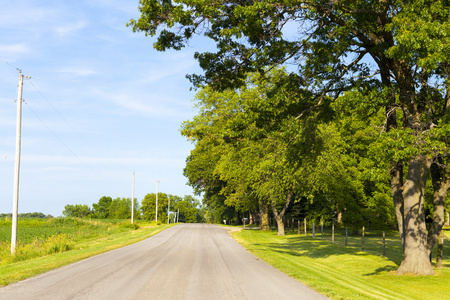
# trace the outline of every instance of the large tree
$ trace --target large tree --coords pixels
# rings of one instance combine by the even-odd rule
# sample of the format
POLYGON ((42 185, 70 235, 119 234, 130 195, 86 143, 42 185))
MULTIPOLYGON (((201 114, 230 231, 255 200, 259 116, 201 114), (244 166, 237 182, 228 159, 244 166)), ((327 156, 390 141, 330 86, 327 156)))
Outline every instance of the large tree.
POLYGON ((381 89, 387 97, 385 102, 386 116, 385 129, 390 147, 399 151, 389 157, 392 193, 396 208, 399 227, 404 243, 404 259, 396 274, 434 274, 428 258, 429 247, 433 242, 443 223, 440 209, 443 205, 442 197, 448 188, 446 159, 448 155, 446 140, 449 130, 447 108, 450 102, 448 71, 450 59, 450 9, 447 0, 387 0, 341 1, 320 0, 254 1, 172 0, 141 0, 139 8, 142 14, 139 19, 130 21, 133 30, 159 36, 154 46, 157 50, 182 49, 194 35, 201 34, 213 40, 218 47, 215 53, 199 53, 195 55, 204 71, 203 75, 191 75, 190 79, 197 86, 208 84, 217 90, 244 85, 247 72, 265 73, 268 67, 290 62, 296 65, 297 70, 292 72, 295 85, 299 82, 315 94, 315 100, 307 110, 296 111, 299 118, 307 116, 310 111, 320 109, 327 97, 335 98, 350 89, 367 87, 381 89), (438 170, 432 174, 436 196, 433 229, 428 237, 425 225, 424 196, 425 183, 429 177, 430 167, 438 170), (407 175, 403 183, 404 168, 407 175), (287 34, 291 28, 295 33, 287 34))
MULTIPOLYGON (((151 193, 146 195, 142 201, 141 205, 142 215, 143 219, 155 221, 156 217, 156 193, 151 193)), ((158 221, 163 223, 167 222, 167 213, 168 207, 169 195, 165 193, 158 193, 158 221)))
POLYGON ((98 203, 95 203, 92 205, 95 217, 102 219, 106 219, 109 217, 110 213, 110 206, 112 201, 113 201, 111 197, 107 196, 104 196, 99 199, 98 203))

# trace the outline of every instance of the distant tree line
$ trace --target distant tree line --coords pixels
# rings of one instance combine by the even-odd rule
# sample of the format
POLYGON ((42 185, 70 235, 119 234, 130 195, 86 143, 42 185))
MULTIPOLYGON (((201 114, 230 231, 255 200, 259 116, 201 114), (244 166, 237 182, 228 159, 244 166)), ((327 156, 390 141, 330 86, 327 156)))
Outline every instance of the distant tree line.
MULTIPOLYGON (((53 218, 53 216, 49 214, 46 215, 40 212, 34 212, 30 213, 22 213, 18 214, 18 217, 21 218, 53 218)), ((12 214, 10 213, 2 213, 1 215, 0 213, 0 217, 12 217, 12 214)))
MULTIPOLYGON (((70 204, 66 205, 62 215, 69 217, 107 219, 130 219, 132 208, 131 198, 117 198, 113 199, 108 196, 102 196, 97 203, 92 204, 92 208, 85 204, 70 204)), ((174 195, 170 195, 165 193, 158 193, 158 221, 166 222, 169 202, 170 198, 170 218, 171 222, 175 222, 175 213, 178 213, 177 221, 190 223, 201 222, 205 222, 204 210, 200 201, 189 195, 182 197, 174 195)), ((152 193, 145 196, 141 203, 136 199, 134 199, 134 218, 154 221, 156 217, 156 194, 152 193)))

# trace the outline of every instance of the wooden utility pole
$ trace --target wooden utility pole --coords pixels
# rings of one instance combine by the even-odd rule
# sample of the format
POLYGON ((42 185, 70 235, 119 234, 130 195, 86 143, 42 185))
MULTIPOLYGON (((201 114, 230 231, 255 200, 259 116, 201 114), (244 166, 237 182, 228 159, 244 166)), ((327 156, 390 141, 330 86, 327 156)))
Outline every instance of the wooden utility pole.
POLYGON ((168 198, 168 204, 167 219, 168 217, 167 222, 167 224, 170 224, 170 217, 169 219, 170 215, 170 195, 168 198))
POLYGON ((132 188, 132 192, 131 207, 132 205, 131 214, 131 224, 133 224, 134 218, 134 200, 135 184, 135 172, 133 172, 133 177, 132 188))
POLYGON ((21 150, 21 134, 22 112, 22 101, 23 79, 31 77, 22 75, 21 70, 18 70, 19 72, 18 96, 17 100, 17 109, 16 132, 16 145, 15 162, 14 185, 13 205, 12 222, 11 247, 11 254, 15 254, 15 251, 17 239, 17 233, 18 211, 19 189, 20 156, 21 150))
POLYGON ((158 182, 159 182, 157 179, 156 184, 156 205, 155 220, 157 223, 158 219, 158 182))

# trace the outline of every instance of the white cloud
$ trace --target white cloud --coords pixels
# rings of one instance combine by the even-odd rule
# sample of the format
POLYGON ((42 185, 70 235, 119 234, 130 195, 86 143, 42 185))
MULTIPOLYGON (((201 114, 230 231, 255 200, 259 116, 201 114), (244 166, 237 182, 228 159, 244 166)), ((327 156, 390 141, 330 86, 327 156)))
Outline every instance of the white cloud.
POLYGON ((31 2, 19 1, 10 1, 10 3, 4 3, 0 4, 0 27, 12 28, 36 26, 37 24, 41 25, 42 23, 46 22, 58 13, 54 8, 48 7, 37 6, 36 3, 31 2))
POLYGON ((120 109, 120 113, 123 114, 125 108, 125 111, 133 114, 150 117, 167 118, 167 117, 176 118, 181 118, 183 119, 190 115, 186 113, 185 107, 174 107, 173 104, 176 100, 171 99, 166 95, 150 94, 139 94, 141 95, 113 91, 103 92, 98 93, 100 98, 104 99, 106 101, 111 102, 120 109))
POLYGON ((27 44, 23 43, 17 43, 19 44, 0 45, 0 55, 3 57, 7 57, 14 54, 25 54, 31 52, 31 50, 29 46, 27 44))
POLYGON ((68 73, 80 76, 86 76, 98 74, 99 73, 95 71, 91 68, 87 67, 65 67, 56 71, 56 72, 61 73, 68 73))
POLYGON ((75 23, 63 26, 56 27, 55 30, 59 36, 63 37, 72 33, 80 30, 86 27, 89 24, 85 21, 81 20, 75 23))

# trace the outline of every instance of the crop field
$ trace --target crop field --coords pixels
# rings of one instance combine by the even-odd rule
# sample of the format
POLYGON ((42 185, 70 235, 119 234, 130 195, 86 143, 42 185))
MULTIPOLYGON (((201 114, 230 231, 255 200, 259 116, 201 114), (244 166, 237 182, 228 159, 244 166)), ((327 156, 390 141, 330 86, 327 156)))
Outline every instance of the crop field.
POLYGON ((136 221, 131 225, 129 220, 96 220, 69 218, 35 219, 23 218, 18 220, 18 234, 15 255, 11 254, 11 219, 0 218, 0 287, 15 282, 28 278, 59 267, 108 251, 132 244, 147 238, 173 225, 160 225, 154 222, 136 221))
POLYGON ((130 221, 112 220, 87 220, 71 218, 29 219, 19 219, 18 222, 16 252, 14 256, 10 255, 11 241, 11 220, 6 218, 0 219, 0 264, 5 264, 24 260, 42 256, 58 252, 64 252, 72 249, 76 243, 85 240, 94 239, 100 236, 106 236, 137 229, 137 225, 131 226, 130 221))

